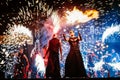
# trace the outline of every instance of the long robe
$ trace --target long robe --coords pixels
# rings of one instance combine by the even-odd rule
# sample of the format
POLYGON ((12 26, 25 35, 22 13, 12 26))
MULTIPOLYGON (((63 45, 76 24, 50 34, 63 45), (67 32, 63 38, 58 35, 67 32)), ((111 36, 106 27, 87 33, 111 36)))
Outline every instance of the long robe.
POLYGON ((87 77, 85 69, 83 62, 83 61, 80 50, 79 49, 79 41, 77 37, 73 37, 75 38, 70 38, 69 41, 70 47, 70 51, 66 59, 65 66, 65 77, 87 77))

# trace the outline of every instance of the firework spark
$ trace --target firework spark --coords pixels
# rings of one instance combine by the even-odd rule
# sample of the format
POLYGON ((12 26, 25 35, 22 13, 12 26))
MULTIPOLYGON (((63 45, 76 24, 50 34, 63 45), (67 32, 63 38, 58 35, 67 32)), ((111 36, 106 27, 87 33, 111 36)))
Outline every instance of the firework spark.
POLYGON ((25 43, 25 41, 29 41, 30 43, 34 42, 31 40, 33 40, 32 36, 32 32, 27 28, 22 25, 14 25, 13 27, 9 27, 8 31, 6 32, 6 36, 4 37, 3 42, 5 44, 20 44, 20 45, 25 43))

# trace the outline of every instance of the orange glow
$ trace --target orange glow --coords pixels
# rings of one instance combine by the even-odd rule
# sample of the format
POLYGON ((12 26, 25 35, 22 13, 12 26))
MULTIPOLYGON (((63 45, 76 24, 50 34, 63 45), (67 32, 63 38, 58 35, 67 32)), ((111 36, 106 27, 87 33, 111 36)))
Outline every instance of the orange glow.
POLYGON ((99 15, 98 11, 94 10, 88 10, 84 12, 81 11, 75 7, 74 8, 72 11, 66 11, 66 18, 67 22, 66 20, 67 24, 73 24, 71 25, 78 23, 84 23, 90 21, 90 20, 95 18, 96 20, 99 16, 99 15))
POLYGON ((61 28, 62 27, 66 26, 70 26, 78 24, 87 22, 93 19, 95 19, 99 18, 99 12, 95 10, 86 10, 85 12, 81 11, 75 7, 74 8, 72 11, 67 11, 64 13, 66 14, 60 17, 59 13, 57 12, 59 11, 55 11, 51 13, 53 14, 50 16, 50 20, 52 21, 47 21, 51 23, 51 24, 47 26, 51 26, 53 30, 53 34, 57 33, 61 28))

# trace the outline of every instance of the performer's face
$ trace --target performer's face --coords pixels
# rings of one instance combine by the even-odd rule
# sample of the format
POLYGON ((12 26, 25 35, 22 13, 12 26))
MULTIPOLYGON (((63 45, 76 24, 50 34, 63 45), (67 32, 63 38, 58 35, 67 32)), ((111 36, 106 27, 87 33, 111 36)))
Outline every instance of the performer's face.
POLYGON ((22 54, 23 53, 23 49, 20 49, 20 53, 22 54))
POLYGON ((56 38, 57 36, 57 34, 55 34, 54 33, 53 38, 56 38))
POLYGON ((69 32, 70 36, 74 36, 74 32, 72 31, 69 32))

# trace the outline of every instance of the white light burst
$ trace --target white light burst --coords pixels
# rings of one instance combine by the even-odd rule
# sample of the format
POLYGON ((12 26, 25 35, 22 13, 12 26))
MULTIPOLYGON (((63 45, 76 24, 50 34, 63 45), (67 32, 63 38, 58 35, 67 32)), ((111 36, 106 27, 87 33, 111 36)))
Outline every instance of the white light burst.
POLYGON ((13 27, 9 27, 8 31, 4 34, 7 34, 4 36, 3 43, 6 44, 15 44, 13 45, 17 44, 21 45, 25 43, 25 41, 26 41, 31 44, 33 43, 33 40, 32 33, 29 29, 24 26, 19 24, 20 25, 14 25, 13 27))
POLYGON ((120 32, 120 25, 114 25, 116 26, 112 25, 111 27, 107 28, 104 32, 102 36, 102 42, 106 41, 104 40, 108 38, 106 37, 108 37, 116 32, 120 32))
POLYGON ((17 33, 24 34, 32 38, 32 32, 27 28, 22 25, 14 25, 13 29, 14 27, 14 31, 12 32, 13 34, 17 33))
POLYGON ((45 70, 44 60, 40 54, 36 54, 35 63, 36 68, 37 66, 37 72, 40 73, 38 72, 43 73, 43 77, 44 76, 45 70))

